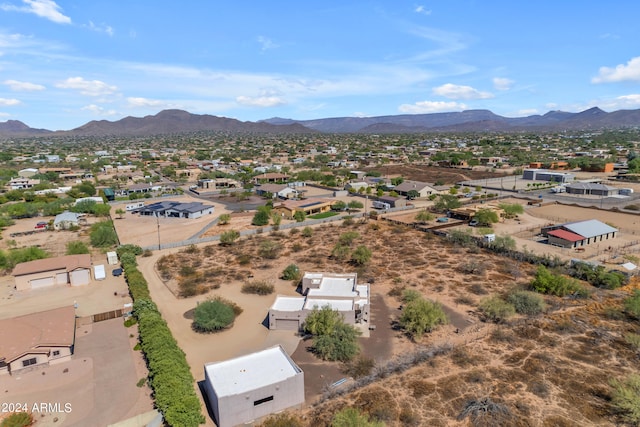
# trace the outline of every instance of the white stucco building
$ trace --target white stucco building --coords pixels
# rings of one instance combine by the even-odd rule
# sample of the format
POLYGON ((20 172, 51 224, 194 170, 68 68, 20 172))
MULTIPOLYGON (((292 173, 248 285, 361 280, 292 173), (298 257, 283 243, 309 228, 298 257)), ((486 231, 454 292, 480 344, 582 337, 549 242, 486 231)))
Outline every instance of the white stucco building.
POLYGON ((300 330, 306 318, 313 310, 328 306, 342 314, 344 322, 351 325, 361 324, 364 326, 368 324, 370 315, 369 283, 358 284, 356 273, 339 274, 306 272, 302 280, 302 297, 278 296, 269 311, 269 328, 279 330, 300 330))
POLYGON ((205 393, 214 414, 217 427, 230 427, 251 422, 267 415, 304 404, 304 373, 293 361, 280 345, 222 362, 209 363, 204 366, 205 378, 205 393))

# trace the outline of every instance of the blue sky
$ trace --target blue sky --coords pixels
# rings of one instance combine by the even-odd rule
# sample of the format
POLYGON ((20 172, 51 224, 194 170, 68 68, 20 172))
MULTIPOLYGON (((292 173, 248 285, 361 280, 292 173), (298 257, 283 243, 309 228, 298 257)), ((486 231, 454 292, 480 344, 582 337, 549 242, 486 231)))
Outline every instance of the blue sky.
POLYGON ((274 117, 301 119, 426 113, 486 109, 510 117, 545 113, 550 110, 580 111, 597 105, 606 111, 640 108, 640 1, 622 0, 606 4, 602 1, 545 1, 459 0, 352 2, 249 1, 219 2, 199 0, 180 2, 136 0, 116 2, 103 0, 0 0, 0 121, 19 120, 32 127, 66 131, 92 120, 116 120, 128 116, 142 117, 170 108, 253 121, 274 117))

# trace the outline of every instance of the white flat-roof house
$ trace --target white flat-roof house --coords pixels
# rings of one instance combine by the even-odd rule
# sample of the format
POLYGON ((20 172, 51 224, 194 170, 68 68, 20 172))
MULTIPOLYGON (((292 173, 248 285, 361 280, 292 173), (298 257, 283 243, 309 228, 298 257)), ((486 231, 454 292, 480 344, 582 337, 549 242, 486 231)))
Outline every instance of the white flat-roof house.
POLYGON ((313 310, 328 306, 342 314, 345 323, 353 325, 360 324, 365 324, 369 322, 370 302, 368 283, 357 284, 357 273, 351 273, 343 274, 306 272, 302 280, 302 297, 278 296, 269 311, 269 328, 277 330, 300 330, 306 318, 313 310))
POLYGON ((303 404, 305 400, 304 391, 304 373, 289 356, 282 347, 278 345, 261 351, 225 361, 205 364, 204 368, 205 376, 204 388, 218 427, 230 427, 251 422, 267 415, 303 404))

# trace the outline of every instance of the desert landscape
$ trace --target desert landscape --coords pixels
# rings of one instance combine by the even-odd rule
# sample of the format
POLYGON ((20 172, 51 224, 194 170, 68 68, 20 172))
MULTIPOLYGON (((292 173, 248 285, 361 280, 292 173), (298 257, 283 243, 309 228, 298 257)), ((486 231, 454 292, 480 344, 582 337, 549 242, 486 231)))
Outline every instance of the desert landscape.
MULTIPOLYGON (((381 220, 349 224, 337 223, 314 227, 310 237, 295 229, 244 238, 227 247, 204 244, 139 259, 153 296, 185 354, 197 381, 203 380, 202 365, 282 343, 305 373, 306 408, 294 414, 309 425, 330 425, 331 416, 342 407, 354 406, 389 425, 539 425, 550 426, 615 425, 620 421, 610 409, 610 378, 619 378, 635 370, 637 351, 624 340, 625 333, 638 333, 637 324, 627 320, 622 311, 622 300, 638 287, 637 281, 613 291, 590 287, 591 297, 584 299, 545 296, 546 312, 533 317, 519 315, 499 324, 487 320, 477 307, 484 298, 494 295, 504 296, 515 289, 528 289, 536 266, 504 258, 479 248, 458 245, 430 233, 419 232, 410 227, 381 220), (262 322, 276 295, 296 295, 295 285, 279 278, 283 269, 293 262, 303 271, 357 272, 361 281, 371 282, 372 320, 376 327, 369 338, 360 338, 362 356, 373 359, 375 366, 359 378, 351 376, 347 365, 322 361, 307 351, 307 343, 291 331, 269 331, 262 322), (450 322, 419 339, 412 340, 397 326, 403 290, 413 289, 443 305, 450 322), (215 295, 225 296, 244 309, 231 330, 204 336, 193 331, 186 313, 199 302, 215 295), (359 234, 353 245, 366 244, 373 252, 371 263, 358 267, 330 256, 340 234, 349 230, 359 234), (242 294, 242 284, 260 280, 274 285, 274 294, 263 296, 242 294), (180 298, 180 283, 196 280, 195 297, 180 298), (277 248, 275 256, 265 257, 261 250, 266 240, 277 248), (192 274, 187 266, 203 273, 202 279, 192 274), (492 408, 473 422, 481 408, 492 408), (331 386, 341 379, 347 379, 340 387, 331 386)), ((519 221, 547 222, 526 214, 519 221)), ((512 227, 523 227, 514 220, 512 227)))

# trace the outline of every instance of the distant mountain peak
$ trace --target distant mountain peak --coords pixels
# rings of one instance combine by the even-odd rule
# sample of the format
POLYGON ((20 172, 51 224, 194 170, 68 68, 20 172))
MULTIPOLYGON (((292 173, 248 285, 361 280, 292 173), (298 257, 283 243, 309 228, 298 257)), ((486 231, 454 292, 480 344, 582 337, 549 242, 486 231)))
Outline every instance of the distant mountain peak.
MULTIPOLYGON (((512 118, 501 116, 485 109, 466 110, 461 112, 448 112, 425 114, 407 114, 370 117, 335 117, 310 120, 298 120, 276 117, 256 122, 245 122, 234 119, 205 114, 201 115, 178 109, 170 109, 161 111, 156 114, 143 117, 126 117, 116 121, 95 120, 69 131, 56 131, 55 135, 114 136, 144 136, 208 131, 264 133, 305 133, 314 132, 337 133, 415 133, 438 132, 500 132, 523 131, 563 131, 569 129, 579 130, 613 128, 640 126, 640 110, 621 110, 608 113, 596 107, 577 113, 573 113, 556 110, 540 115, 512 118)), ((0 136, 35 136, 51 132, 43 129, 33 129, 18 120, 10 120, 6 122, 0 122, 0 136)))

